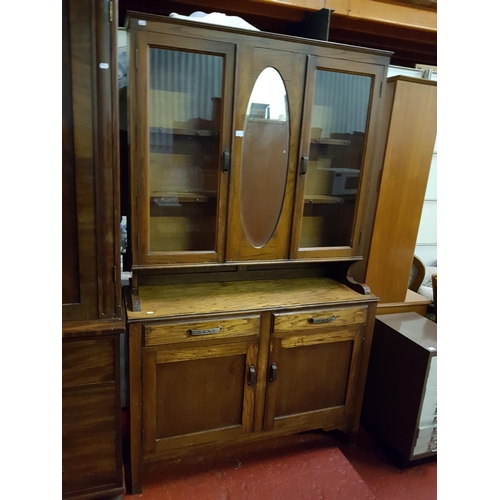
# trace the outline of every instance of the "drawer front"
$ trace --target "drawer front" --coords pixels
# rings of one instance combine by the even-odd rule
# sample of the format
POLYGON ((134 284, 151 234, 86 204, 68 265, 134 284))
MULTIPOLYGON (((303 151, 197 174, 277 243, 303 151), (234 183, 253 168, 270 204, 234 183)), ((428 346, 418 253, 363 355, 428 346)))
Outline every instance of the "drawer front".
POLYGON ((113 433, 105 433, 83 432, 79 429, 63 429, 62 438, 62 493, 67 495, 71 493, 82 492, 96 488, 114 488, 122 486, 121 475, 121 461, 117 454, 117 435, 113 433))
POLYGON ((80 386, 97 383, 110 382, 115 381, 115 365, 114 361, 115 351, 115 339, 111 337, 103 337, 98 339, 72 340, 63 341, 62 350, 62 387, 80 386))
POLYGON ((225 340, 243 337, 253 337, 257 338, 259 335, 259 315, 247 317, 201 320, 187 322, 156 325, 144 327, 145 337, 145 346, 150 346, 186 342, 193 343, 205 340, 225 340))
POLYGON ((95 386, 72 388, 63 390, 62 397, 62 423, 63 429, 68 428, 76 429, 79 428, 96 432, 114 432, 120 428, 117 424, 117 401, 116 388, 112 385, 103 386, 99 385, 95 386))
POLYGON ((337 308, 318 310, 310 310, 298 313, 279 313, 273 314, 274 322, 273 334, 285 334, 298 331, 302 332, 320 330, 326 328, 364 324, 367 316, 367 306, 356 306, 358 307, 337 308))
POLYGON ((433 452, 433 453, 437 452, 437 432, 429 436, 424 436, 417 438, 413 452, 413 457, 426 453, 433 452))

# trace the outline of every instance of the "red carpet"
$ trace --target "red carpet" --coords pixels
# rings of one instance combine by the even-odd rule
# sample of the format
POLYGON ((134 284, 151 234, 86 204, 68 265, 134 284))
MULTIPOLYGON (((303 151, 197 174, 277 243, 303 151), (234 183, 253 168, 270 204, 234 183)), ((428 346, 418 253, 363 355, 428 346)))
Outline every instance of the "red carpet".
POLYGON ((280 438, 271 442, 255 443, 234 450, 228 449, 209 454, 188 456, 174 461, 155 464, 149 467, 145 475, 143 493, 138 495, 126 495, 124 499, 159 500, 372 500, 436 500, 436 462, 402 470, 394 466, 366 433, 361 432, 356 446, 344 446, 338 439, 330 434, 318 432, 280 438))

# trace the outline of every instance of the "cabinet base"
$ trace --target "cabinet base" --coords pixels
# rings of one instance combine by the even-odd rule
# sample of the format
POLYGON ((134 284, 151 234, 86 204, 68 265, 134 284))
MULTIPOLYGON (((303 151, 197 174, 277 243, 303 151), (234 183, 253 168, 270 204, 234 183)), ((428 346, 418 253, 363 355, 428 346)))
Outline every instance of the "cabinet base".
MULTIPOLYGON (((142 472, 146 478, 159 475, 163 475, 168 467, 185 468, 188 463, 202 464, 210 464, 214 462, 231 463, 236 460, 240 462, 244 460, 248 462, 256 456, 260 456, 264 453, 275 453, 281 455, 285 455, 291 451, 296 450, 297 446, 309 448, 315 446, 328 446, 327 442, 331 441, 331 447, 335 448, 355 443, 355 435, 336 430, 328 431, 320 429, 270 436, 266 434, 244 442, 230 442, 193 449, 182 450, 182 454, 144 462, 142 472)), ((131 478, 127 476, 127 493, 135 495, 143 492, 142 476, 140 481, 129 482, 131 478)))

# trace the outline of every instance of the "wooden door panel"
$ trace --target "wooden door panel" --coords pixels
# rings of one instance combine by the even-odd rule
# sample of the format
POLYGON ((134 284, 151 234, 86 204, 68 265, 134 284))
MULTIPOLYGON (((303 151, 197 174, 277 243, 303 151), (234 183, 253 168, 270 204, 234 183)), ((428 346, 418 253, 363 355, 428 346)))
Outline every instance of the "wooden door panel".
POLYGON ((353 346, 353 341, 342 341, 325 345, 319 344, 298 348, 282 349, 279 367, 279 381, 276 399, 275 416, 277 417, 307 412, 327 408, 331 408, 345 405, 348 378, 353 346))
POLYGON ((92 76, 92 53, 94 41, 92 35, 93 11, 91 2, 68 0, 63 3, 63 110, 63 135, 62 139, 63 155, 62 172, 63 184, 62 203, 63 225, 62 241, 63 301, 63 320, 79 320, 94 319, 98 317, 97 304, 96 238, 95 203, 94 143, 92 114, 94 82, 92 76))
POLYGON ((121 317, 121 297, 120 280, 115 277, 119 266, 118 157, 118 125, 116 81, 116 52, 115 41, 117 21, 109 22, 108 3, 101 0, 65 0, 62 4, 63 65, 62 70, 62 307, 63 321, 82 321, 121 317), (96 61, 108 64, 107 70, 97 69, 96 61))
POLYGON ((361 352, 363 325, 332 329, 319 332, 294 332, 291 336, 284 333, 274 337, 271 343, 268 367, 268 376, 264 422, 264 430, 290 426, 290 429, 307 427, 311 429, 319 427, 330 428, 346 423, 352 414, 361 352))
POLYGON ((157 435, 158 439, 214 429, 241 425, 243 402, 242 382, 244 381, 245 363, 245 354, 217 358, 212 358, 172 363, 165 363, 157 366, 157 383, 161 390, 157 396, 157 435))
POLYGON ((222 441, 234 438, 252 430, 255 395, 255 382, 250 386, 249 366, 256 367, 258 346, 257 342, 222 345, 163 349, 144 349, 144 413, 145 445, 147 454, 152 454, 166 450, 213 441, 222 441))

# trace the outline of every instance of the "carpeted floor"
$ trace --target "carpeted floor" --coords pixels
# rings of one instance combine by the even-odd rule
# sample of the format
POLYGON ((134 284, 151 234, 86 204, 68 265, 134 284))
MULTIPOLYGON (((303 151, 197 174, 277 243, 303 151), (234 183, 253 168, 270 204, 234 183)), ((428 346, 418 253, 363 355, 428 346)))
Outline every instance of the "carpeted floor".
POLYGON ((400 470, 362 428, 355 446, 348 446, 334 433, 314 432, 280 438, 269 442, 255 443, 234 449, 229 448, 203 455, 195 455, 152 465, 146 470, 143 493, 138 495, 126 495, 124 499, 160 500, 435 500, 437 496, 437 461, 400 470))

